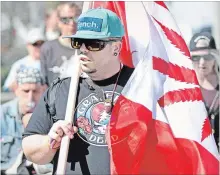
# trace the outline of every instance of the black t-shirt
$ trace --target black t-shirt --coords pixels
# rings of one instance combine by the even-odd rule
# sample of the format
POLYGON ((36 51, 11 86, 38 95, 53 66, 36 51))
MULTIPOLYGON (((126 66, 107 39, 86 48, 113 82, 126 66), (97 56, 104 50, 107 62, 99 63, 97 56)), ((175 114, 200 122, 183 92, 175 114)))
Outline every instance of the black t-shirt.
POLYGON ((56 39, 54 40, 45 42, 41 48, 41 53, 40 57, 41 65, 41 70, 43 75, 44 81, 45 81, 47 85, 51 85, 51 84, 57 77, 61 77, 62 78, 67 77, 69 67, 71 66, 72 62, 72 61, 70 58, 74 55, 75 51, 75 49, 69 48, 61 44, 58 39, 56 39))
MULTIPOLYGON (((110 174, 110 161, 108 149, 105 138, 105 133, 106 125, 108 124, 110 117, 104 110, 104 104, 100 97, 100 93, 96 93, 97 91, 91 88, 88 84, 85 79, 80 78, 79 82, 78 93, 76 101, 76 106, 74 116, 74 124, 78 127, 79 131, 75 136, 70 142, 69 152, 68 156, 67 165, 67 169, 66 174, 110 174)), ((48 113, 45 103, 47 99, 48 93, 48 89, 44 95, 41 99, 34 112, 23 135, 24 137, 35 134, 39 134, 46 135, 49 131, 53 124, 53 120, 48 113)), ((55 102, 56 112, 56 118, 64 121, 69 89, 70 82, 70 78, 62 79, 60 86, 57 90, 56 98, 55 102)), ((126 83, 133 71, 134 70, 124 66, 119 77, 116 90, 114 94, 114 102, 116 101, 126 83)), ((111 98, 112 93, 118 74, 116 74, 110 78, 100 81, 95 81, 94 83, 99 86, 103 89, 105 93, 107 98, 111 98)), ((54 158, 54 172, 56 172, 56 168, 58 159, 59 152, 58 151, 54 158)))

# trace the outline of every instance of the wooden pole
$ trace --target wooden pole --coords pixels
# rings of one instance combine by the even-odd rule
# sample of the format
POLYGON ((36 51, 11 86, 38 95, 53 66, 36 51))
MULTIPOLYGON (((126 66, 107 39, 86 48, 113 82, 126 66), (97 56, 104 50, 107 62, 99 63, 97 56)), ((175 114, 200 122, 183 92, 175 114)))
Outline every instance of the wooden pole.
MULTIPOLYGON (((73 69, 73 73, 72 73, 70 85, 68 98, 66 110, 65 120, 71 123, 73 123, 74 114, 75 108, 75 104, 77 95, 78 85, 80 73, 80 60, 78 54, 77 56, 77 51, 76 49, 74 57, 70 59, 75 59, 74 62, 73 69)), ((69 149, 69 144, 70 140, 68 136, 65 135, 62 139, 61 144, 59 155, 57 170, 57 174, 62 175, 64 175, 66 170, 66 165, 69 149)))
MULTIPOLYGON (((72 74, 69 92, 66 110, 65 120, 71 123, 73 123, 73 118, 75 107, 76 98, 78 86, 78 84, 80 73, 80 59, 78 55, 77 56, 77 51, 76 49, 75 54, 73 59, 77 59, 74 62, 73 70, 73 74, 72 74)), ((69 144, 70 140, 67 135, 62 138, 61 144, 58 162, 57 170, 57 174, 60 175, 64 175, 66 171, 66 165, 69 149, 69 144)), ((83 7, 82 12, 88 11, 90 2, 83 2, 83 7)))

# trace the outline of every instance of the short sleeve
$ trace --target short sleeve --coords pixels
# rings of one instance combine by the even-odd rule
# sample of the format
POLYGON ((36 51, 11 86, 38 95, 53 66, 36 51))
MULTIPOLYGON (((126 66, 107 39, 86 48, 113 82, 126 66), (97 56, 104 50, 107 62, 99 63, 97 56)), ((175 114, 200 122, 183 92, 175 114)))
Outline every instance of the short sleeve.
POLYGON ((49 89, 47 89, 41 98, 35 109, 23 134, 23 137, 29 136, 35 134, 46 135, 49 133, 51 126, 52 128, 53 122, 51 118, 50 115, 47 110, 46 103, 48 95, 47 96, 49 89))

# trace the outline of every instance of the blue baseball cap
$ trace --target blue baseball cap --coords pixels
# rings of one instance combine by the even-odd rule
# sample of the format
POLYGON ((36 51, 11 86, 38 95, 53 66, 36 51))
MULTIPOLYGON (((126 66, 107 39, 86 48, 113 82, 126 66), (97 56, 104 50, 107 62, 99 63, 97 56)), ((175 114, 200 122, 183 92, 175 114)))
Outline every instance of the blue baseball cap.
POLYGON ((80 15, 77 21, 77 29, 76 34, 75 34, 71 36, 66 36, 63 38, 74 38, 91 39, 95 39, 116 38, 121 38, 125 35, 124 27, 119 18, 115 13, 107 9, 101 8, 97 8, 95 9, 91 9, 80 15))

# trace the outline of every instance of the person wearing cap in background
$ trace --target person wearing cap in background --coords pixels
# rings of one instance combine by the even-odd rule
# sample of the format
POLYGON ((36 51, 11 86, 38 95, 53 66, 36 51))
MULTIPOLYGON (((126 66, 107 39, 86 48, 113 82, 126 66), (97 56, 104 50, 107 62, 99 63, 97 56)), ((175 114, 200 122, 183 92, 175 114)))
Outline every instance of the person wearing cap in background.
POLYGON ((76 102, 77 102, 74 115, 74 123, 73 125, 64 120, 67 102, 70 83, 70 78, 65 78, 52 86, 47 90, 35 109, 27 127, 23 135, 23 139, 22 143, 24 152, 28 159, 40 164, 49 162, 53 160, 54 166, 54 174, 57 170, 57 167, 60 143, 64 135, 71 137, 67 163, 66 174, 110 174, 110 158, 105 136, 107 126, 111 116, 112 108, 133 71, 133 69, 121 64, 119 57, 122 45, 122 39, 125 33, 124 28, 118 16, 110 10, 99 8, 97 9, 92 9, 80 15, 77 24, 77 31, 75 35, 70 36, 73 48, 77 49, 81 52, 79 56, 81 64, 81 70, 89 76, 87 77, 80 77, 76 102), (56 89, 54 104, 54 110, 48 107, 52 103, 48 98, 54 93, 53 89, 56 89))
MULTIPOLYGON (((28 172, 26 163, 23 158, 22 143, 22 134, 29 120, 31 115, 30 115, 33 111, 41 96, 45 90, 45 86, 43 86, 42 76, 41 75, 39 69, 31 67, 23 67, 19 69, 15 79, 17 84, 17 87, 15 91, 16 98, 2 105, 1 106, 1 119, 0 117, 1 125, 1 174, 29 174, 28 172)), ((39 167, 38 165, 33 165, 37 173, 41 174, 52 173, 52 166, 51 164, 39 167)), ((31 168, 32 163, 27 166, 31 168)))
POLYGON ((219 93, 220 71, 220 57, 219 50, 216 49, 216 46, 215 41, 213 37, 210 33, 206 32, 201 32, 203 33, 198 33, 193 36, 190 42, 190 50, 193 63, 197 77, 201 90, 210 121, 216 144, 219 150, 219 110, 220 102, 219 93))
POLYGON ((62 37, 66 35, 71 35, 75 33, 76 31, 76 21, 81 12, 80 8, 73 2, 64 2, 66 3, 62 3, 57 7, 58 25, 59 30, 60 28, 61 36, 58 37, 60 38, 54 40, 45 42, 43 46, 42 46, 40 59, 41 63, 41 68, 44 80, 48 86, 52 84, 52 83, 57 77, 61 77, 62 78, 66 76, 66 72, 68 68, 71 64, 71 58, 73 54, 74 56, 74 50, 71 46, 71 43, 69 39, 63 40, 62 37))
POLYGON ((32 67, 37 69, 40 70, 40 48, 44 42, 45 40, 45 38, 40 28, 31 28, 27 35, 26 45, 28 53, 28 55, 23 58, 20 59, 14 63, 11 67, 11 69, 4 83, 3 87, 3 91, 13 91, 16 89, 17 85, 15 80, 16 76, 16 72, 21 68, 26 67, 32 67))
POLYGON ((44 33, 47 41, 53 40, 58 38, 60 36, 60 32, 58 28, 58 22, 57 9, 48 9, 45 16, 45 23, 43 25, 44 33))

